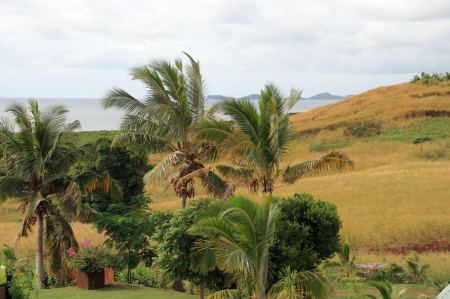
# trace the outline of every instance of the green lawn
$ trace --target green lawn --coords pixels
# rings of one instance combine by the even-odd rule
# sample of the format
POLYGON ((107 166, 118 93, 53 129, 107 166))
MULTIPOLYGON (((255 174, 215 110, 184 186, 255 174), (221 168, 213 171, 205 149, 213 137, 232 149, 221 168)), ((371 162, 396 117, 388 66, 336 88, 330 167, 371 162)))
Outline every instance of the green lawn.
MULTIPOLYGON (((104 288, 105 289, 87 291, 79 289, 75 287, 71 287, 55 289, 51 289, 40 291, 38 297, 35 295, 30 298, 34 299, 98 299, 102 298, 115 299, 178 299, 189 299, 198 298, 198 295, 193 295, 175 292, 170 290, 155 289, 138 286, 115 285, 104 288)), ((337 284, 336 295, 338 299, 344 299, 364 298, 364 295, 369 294, 378 295, 374 288, 369 287, 364 283, 357 283, 356 285, 352 284, 337 284)), ((395 289, 400 290, 405 288, 408 290, 404 295, 404 299, 427 298, 434 298, 436 294, 435 290, 426 285, 395 285, 395 289)))
POLYGON ((95 299, 99 298, 118 299, 173 299, 171 298, 187 299, 198 298, 198 295, 192 295, 166 290, 155 289, 137 286, 114 285, 98 290, 81 290, 75 287, 70 287, 54 289, 43 290, 39 292, 39 296, 34 295, 30 298, 37 299, 95 299))

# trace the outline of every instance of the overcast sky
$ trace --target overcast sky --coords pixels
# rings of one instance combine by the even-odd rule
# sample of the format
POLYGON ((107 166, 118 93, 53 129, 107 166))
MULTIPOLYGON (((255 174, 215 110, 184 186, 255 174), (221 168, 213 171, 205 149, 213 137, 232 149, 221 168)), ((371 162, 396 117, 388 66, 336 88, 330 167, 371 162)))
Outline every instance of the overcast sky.
POLYGON ((128 71, 130 67, 142 64, 154 57, 176 58, 185 50, 200 60, 209 93, 241 96, 258 92, 265 82, 274 81, 286 90, 292 87, 303 89, 306 96, 325 91, 343 95, 357 93, 377 86, 406 81, 414 74, 422 71, 433 72, 450 71, 450 0, 294 0, 290 1, 180 0, 63 0, 0 0, 0 97, 39 97, 90 98, 103 96, 106 90, 114 86, 122 87, 139 96, 146 92, 143 87, 129 78, 128 71))

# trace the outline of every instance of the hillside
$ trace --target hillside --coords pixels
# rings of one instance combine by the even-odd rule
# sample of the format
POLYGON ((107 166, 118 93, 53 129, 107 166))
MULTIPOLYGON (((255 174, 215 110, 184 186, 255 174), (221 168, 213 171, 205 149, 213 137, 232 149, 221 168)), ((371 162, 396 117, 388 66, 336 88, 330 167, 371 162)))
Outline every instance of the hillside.
POLYGON ((346 126, 348 124, 360 121, 376 121, 381 123, 385 127, 389 127, 398 122, 404 120, 409 120, 427 116, 432 117, 442 116, 445 117, 450 117, 450 81, 434 85, 426 85, 418 83, 407 83, 385 87, 381 87, 356 95, 352 96, 344 101, 340 101, 334 104, 323 106, 314 110, 293 116, 292 120, 296 125, 299 130, 306 130, 328 128, 332 129, 346 126))

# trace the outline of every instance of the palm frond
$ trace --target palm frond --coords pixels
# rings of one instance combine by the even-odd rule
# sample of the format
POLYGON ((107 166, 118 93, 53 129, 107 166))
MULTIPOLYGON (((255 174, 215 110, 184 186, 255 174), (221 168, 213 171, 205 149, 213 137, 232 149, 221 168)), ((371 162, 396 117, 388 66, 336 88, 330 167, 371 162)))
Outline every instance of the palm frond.
POLYGON ((245 298, 243 294, 240 290, 234 289, 225 289, 227 290, 222 290, 215 292, 208 296, 208 299, 238 299, 245 298))
POLYGON ((283 272, 283 277, 276 283, 272 286, 268 293, 268 299, 299 299, 308 298, 323 299, 332 298, 334 293, 332 286, 321 274, 313 271, 306 271, 302 272, 292 271, 287 267, 283 272))
POLYGON ((229 117, 235 122, 242 132, 244 132, 253 143, 256 144, 260 141, 258 137, 259 135, 259 116, 258 112, 253 104, 247 99, 227 99, 221 104, 221 109, 224 114, 229 117))
POLYGON ((318 175, 322 173, 331 172, 340 172, 352 170, 354 167, 354 162, 345 154, 341 152, 334 151, 326 155, 317 159, 300 163, 292 166, 288 166, 284 172, 283 177, 286 182, 292 184, 301 178, 305 176, 311 176, 318 175))
POLYGON ((168 172, 170 168, 178 166, 179 164, 183 162, 185 158, 185 154, 184 153, 179 151, 175 151, 175 152, 169 154, 162 160, 150 171, 144 176, 144 181, 148 183, 152 182, 156 182, 162 178, 165 177, 167 178, 168 172))

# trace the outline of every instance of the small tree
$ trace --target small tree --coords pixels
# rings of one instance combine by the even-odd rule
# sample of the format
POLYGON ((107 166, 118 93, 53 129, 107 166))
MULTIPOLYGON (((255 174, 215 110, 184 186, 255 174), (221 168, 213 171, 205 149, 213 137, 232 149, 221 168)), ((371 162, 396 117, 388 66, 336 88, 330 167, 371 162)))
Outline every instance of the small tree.
POLYGON ((418 145, 420 144, 420 151, 422 151, 423 147, 423 143, 428 142, 430 142, 432 139, 428 137, 419 137, 419 138, 414 139, 412 143, 418 145))
MULTIPOLYGON (((209 271, 200 271, 197 265, 193 262, 194 258, 194 246, 202 237, 189 235, 187 230, 198 220, 204 215, 211 205, 211 200, 204 200, 202 201, 193 201, 184 209, 177 211, 171 220, 164 223, 158 226, 153 238, 157 243, 156 249, 157 257, 155 261, 158 266, 165 270, 166 274, 175 281, 173 288, 179 291, 183 291, 183 286, 179 285, 181 280, 188 280, 196 285, 200 287, 200 299, 204 296, 203 288, 206 287, 213 290, 224 288, 230 279, 222 272, 216 269, 209 271)), ((158 214, 154 214, 158 217, 158 214)))
POLYGON ((405 262, 407 273, 410 278, 412 282, 416 284, 422 282, 426 279, 426 276, 430 266, 429 264, 421 264, 420 261, 419 256, 415 253, 411 253, 406 259, 405 257, 405 262))
POLYGON ((123 202, 116 203, 109 205, 106 212, 99 213, 96 218, 95 223, 100 230, 104 231, 107 237, 107 244, 116 248, 121 254, 121 264, 125 264, 127 268, 127 282, 131 284, 131 269, 136 267, 139 263, 142 256, 148 256, 150 251, 150 237, 153 232, 153 227, 150 220, 147 209, 147 205, 149 201, 145 196, 137 196, 127 203, 123 202))
POLYGON ((270 252, 271 256, 272 272, 275 274, 273 280, 279 279, 283 268, 287 266, 296 271, 312 270, 323 260, 330 257, 339 250, 339 232, 341 225, 335 204, 320 201, 316 201, 311 194, 303 193, 301 194, 296 194, 291 197, 279 200, 278 204, 281 210, 276 231, 276 240, 270 252))
POLYGON ((112 178, 119 182, 123 190, 123 197, 119 199, 112 198, 109 194, 102 192, 96 192, 87 197, 82 200, 99 212, 96 216, 94 222, 98 229, 104 232, 108 238, 107 242, 109 246, 114 246, 120 253, 122 262, 127 266, 128 273, 127 277, 128 283, 131 283, 131 269, 137 266, 142 256, 149 255, 149 240, 150 236, 153 231, 150 221, 147 207, 149 203, 149 199, 142 195, 144 186, 143 179, 144 174, 148 171, 149 167, 144 156, 131 151, 126 148, 118 146, 112 147, 112 142, 107 139, 99 139, 95 145, 97 157, 91 168, 98 173, 109 173, 112 178))

